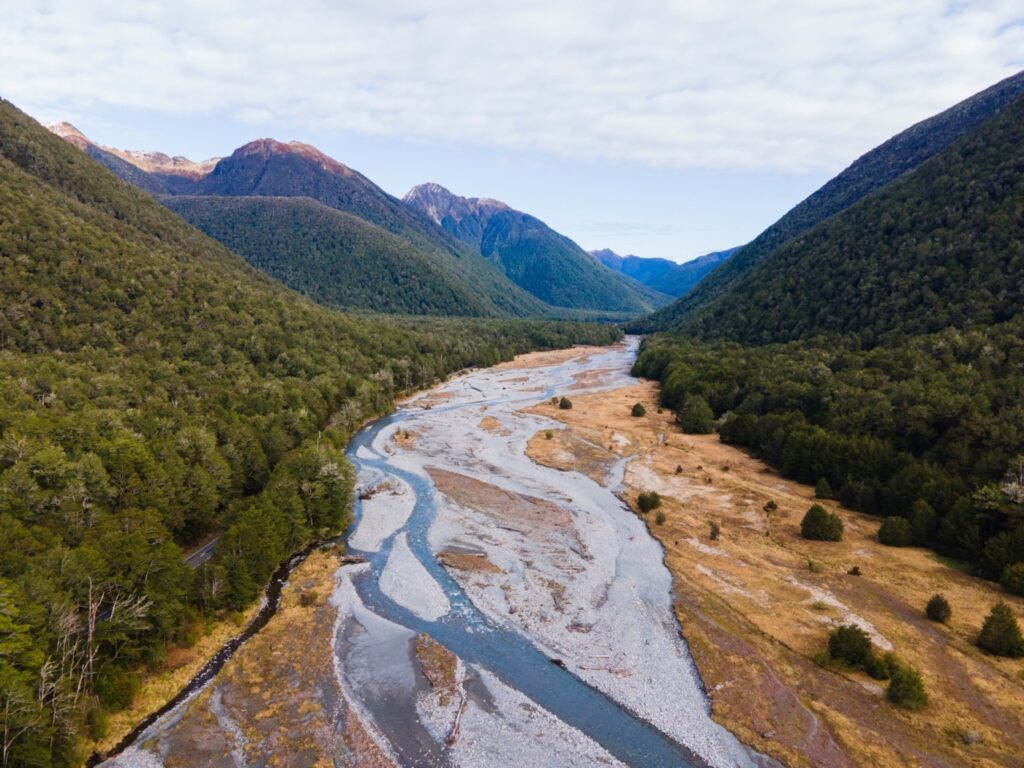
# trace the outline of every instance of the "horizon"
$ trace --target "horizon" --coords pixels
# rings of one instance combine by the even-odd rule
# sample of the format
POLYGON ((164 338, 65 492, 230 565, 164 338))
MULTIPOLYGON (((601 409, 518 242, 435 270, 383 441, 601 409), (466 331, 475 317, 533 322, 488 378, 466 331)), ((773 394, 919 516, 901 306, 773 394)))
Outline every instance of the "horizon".
POLYGON ((100 2, 56 2, 7 8, 8 23, 0 35, 0 94, 43 123, 67 120, 100 145, 203 159, 226 154, 259 136, 306 142, 363 174, 396 198, 420 183, 437 182, 460 196, 493 198, 535 216, 584 247, 680 261, 744 244, 866 151, 1024 67, 1024 14, 1010 2, 840 3, 823 9, 812 3, 747 3, 738 18, 710 3, 650 3, 623 18, 619 4, 566 2, 555 13, 532 3, 499 3, 484 9, 456 0, 427 11, 406 2, 338 8, 298 2, 282 17, 272 4, 128 8, 100 2), (82 28, 96 30, 86 42, 82 28))

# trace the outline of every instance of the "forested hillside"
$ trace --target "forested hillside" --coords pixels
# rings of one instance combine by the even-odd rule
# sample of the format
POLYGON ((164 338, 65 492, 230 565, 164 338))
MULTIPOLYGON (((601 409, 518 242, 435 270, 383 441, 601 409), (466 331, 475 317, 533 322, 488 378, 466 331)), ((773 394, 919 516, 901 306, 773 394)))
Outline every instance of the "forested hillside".
POLYGON ((662 381, 661 402, 683 415, 707 401, 717 419, 722 440, 744 446, 791 477, 811 485, 823 481, 847 507, 870 513, 909 519, 915 542, 969 563, 983 576, 998 580, 1008 566, 1024 560, 1024 319, 969 331, 949 330, 910 338, 896 345, 861 351, 856 338, 829 344, 807 342, 751 347, 728 342, 701 342, 663 333, 645 340, 634 373, 662 381))
POLYGON ((143 670, 162 667, 169 646, 190 644, 213 612, 247 605, 282 557, 310 540, 345 524, 352 481, 342 449, 353 428, 390 408, 394 395, 468 365, 488 365, 525 349, 615 339, 613 328, 535 322, 446 320, 399 323, 348 317, 315 305, 269 279, 142 193, 124 184, 83 153, 45 131, 7 102, 0 102, 0 542, 0 724, 4 764, 42 766, 80 763, 79 736, 85 728, 102 733, 105 712, 127 704, 143 670), (182 548, 211 530, 222 533, 217 560, 193 572, 182 560, 182 548))
POLYGON ((660 334, 645 340, 634 372, 661 380, 663 404, 677 411, 683 424, 711 407, 722 440, 746 447, 785 473, 863 512, 904 519, 905 543, 923 544, 966 563, 982 577, 1003 580, 1007 590, 1020 591, 1006 569, 1024 561, 1024 97, 1019 97, 913 170, 782 245, 728 286, 715 301, 686 315, 679 334, 660 334))
POLYGON ((600 264, 569 238, 557 232, 535 217, 513 209, 501 202, 483 198, 463 198, 436 184, 424 184, 414 188, 403 199, 410 208, 429 218, 454 237, 473 248, 499 268, 512 281, 535 297, 558 307, 636 314, 649 311, 668 302, 668 296, 600 264))
POLYGON ((775 251, 718 298, 714 304, 690 313, 683 328, 696 335, 757 343, 783 341, 830 333, 855 333, 867 346, 887 337, 930 332, 953 326, 961 328, 1003 322, 1024 311, 1024 97, 917 169, 775 251))
POLYGON ((406 315, 485 316, 493 314, 495 308, 429 259, 423 252, 399 237, 353 215, 342 213, 308 198, 161 196, 160 201, 206 234, 220 242, 270 276, 322 304, 340 308, 406 315))
POLYGON ((635 322, 632 329, 641 332, 688 328, 693 315, 712 305, 780 247, 908 172, 916 168, 997 114, 1024 92, 1024 73, 1020 73, 998 83, 941 113, 909 128, 858 159, 852 165, 794 208, 750 243, 737 251, 726 265, 716 271, 682 299, 649 317, 635 322))

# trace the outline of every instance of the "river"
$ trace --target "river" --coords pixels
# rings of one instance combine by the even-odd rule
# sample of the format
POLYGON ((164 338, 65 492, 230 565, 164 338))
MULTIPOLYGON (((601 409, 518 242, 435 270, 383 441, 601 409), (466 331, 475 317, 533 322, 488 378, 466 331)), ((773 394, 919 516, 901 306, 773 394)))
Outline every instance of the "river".
MULTIPOLYGON (((602 482, 535 464, 524 454, 530 437, 559 425, 525 410, 546 399, 614 389, 627 384, 638 340, 630 339, 616 347, 536 357, 530 363, 469 372, 405 402, 396 412, 369 425, 354 438, 347 453, 357 469, 360 499, 347 539, 349 554, 364 556, 366 563, 339 569, 336 576, 333 663, 339 693, 384 754, 395 764, 406 766, 758 766, 762 761, 710 718, 709 704, 673 613, 671 583, 658 543, 616 494, 628 456, 614 466, 602 482), (454 696, 438 698, 418 665, 416 647, 428 635, 454 659, 454 696)), ((181 719, 173 711, 148 727, 143 737, 152 743, 181 719)), ((134 765, 141 753, 133 748, 119 764, 134 765)))

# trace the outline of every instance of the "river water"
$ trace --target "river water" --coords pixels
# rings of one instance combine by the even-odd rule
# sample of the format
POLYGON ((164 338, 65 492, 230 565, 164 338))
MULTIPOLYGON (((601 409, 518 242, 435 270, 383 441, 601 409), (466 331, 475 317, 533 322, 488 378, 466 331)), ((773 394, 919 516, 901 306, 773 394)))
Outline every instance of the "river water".
MULTIPOLYGON (((336 611, 333 648, 310 648, 310 653, 333 655, 334 688, 376 746, 394 765, 427 767, 710 766, 717 768, 768 765, 710 718, 709 703, 672 610, 671 581, 658 544, 616 494, 628 456, 612 466, 603 481, 534 464, 524 453, 531 435, 561 426, 525 409, 552 397, 605 391, 628 385, 638 340, 632 339, 613 348, 545 358, 531 367, 505 366, 466 373, 407 402, 393 414, 369 425, 354 438, 347 452, 358 472, 360 497, 347 538, 348 553, 365 557, 364 564, 339 568, 331 601, 336 611), (415 653, 425 634, 455 657, 455 694, 443 698, 431 686, 415 653)), ((136 729, 134 744, 110 765, 162 766, 182 743, 181 722, 204 681, 189 687, 167 711, 136 729)), ((342 717, 328 747, 334 765, 361 765, 344 741, 342 717)), ((236 748, 224 765, 275 764, 266 755, 253 764, 236 748)))
POLYGON ((458 378, 413 401, 359 433, 348 450, 364 489, 387 488, 359 505, 348 551, 366 556, 370 564, 346 573, 339 595, 338 671, 345 693, 372 724, 400 764, 411 765, 522 765, 739 766, 755 764, 756 758, 710 718, 708 702, 673 615, 670 578, 658 544, 615 494, 624 461, 602 485, 582 475, 536 465, 524 455, 529 437, 556 424, 522 410, 551 397, 614 389, 627 384, 637 342, 633 340, 608 350, 541 367, 480 370, 458 378), (410 637, 425 632, 460 658, 467 704, 458 743, 446 746, 425 707, 410 652, 410 637), (435 554, 443 550, 483 555, 498 568, 476 573, 444 568, 435 554), (441 473, 457 490, 441 494, 432 479, 441 473))

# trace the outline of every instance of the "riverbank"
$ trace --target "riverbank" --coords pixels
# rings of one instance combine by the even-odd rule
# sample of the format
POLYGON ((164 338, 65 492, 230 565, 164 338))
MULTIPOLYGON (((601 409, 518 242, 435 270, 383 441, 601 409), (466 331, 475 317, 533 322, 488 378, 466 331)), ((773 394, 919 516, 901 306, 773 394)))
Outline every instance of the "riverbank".
POLYGON ((643 517, 664 548, 665 560, 674 577, 675 609, 692 655, 712 699, 714 717, 747 743, 791 766, 1024 766, 1018 737, 1024 732, 1024 665, 984 655, 972 644, 986 612, 997 599, 1007 599, 1019 616, 1024 615, 1024 600, 1007 598, 995 585, 968 576, 941 563, 927 550, 883 548, 874 536, 880 521, 824 502, 844 519, 846 534, 841 543, 808 542, 799 537, 799 521, 814 499, 813 489, 785 480, 762 463, 711 436, 681 435, 670 412, 658 413, 656 383, 636 382, 607 393, 573 395, 571 411, 545 403, 527 412, 563 422, 565 429, 541 429, 530 439, 527 454, 541 465, 581 472, 599 482, 616 485, 623 457, 631 457, 622 474, 622 493, 634 506, 638 493, 655 490, 663 497, 661 524, 653 512, 643 517), (812 660, 824 648, 830 627, 854 621, 867 629, 881 649, 891 649, 922 672, 933 702, 923 712, 907 713, 885 703, 881 685, 864 675, 822 668, 812 660), (937 625, 923 618, 924 604, 935 592, 946 595, 954 609, 949 625, 937 625), (631 406, 638 402, 646 407, 645 417, 631 417, 631 406), (712 521, 721 527, 717 541, 709 535, 712 521), (778 506, 772 513, 764 509, 770 500, 778 506))

